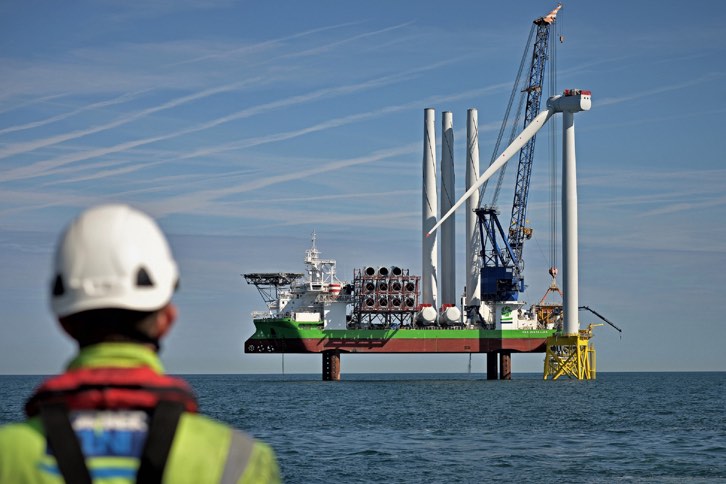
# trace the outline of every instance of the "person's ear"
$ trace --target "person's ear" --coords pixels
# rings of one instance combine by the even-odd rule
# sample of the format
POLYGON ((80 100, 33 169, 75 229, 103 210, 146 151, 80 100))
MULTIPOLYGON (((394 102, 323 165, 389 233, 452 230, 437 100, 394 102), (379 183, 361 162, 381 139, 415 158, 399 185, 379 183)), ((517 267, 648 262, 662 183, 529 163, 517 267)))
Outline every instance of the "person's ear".
POLYGON ((160 340, 170 330, 178 315, 178 311, 176 307, 173 303, 169 303, 158 311, 156 319, 157 321, 157 333, 155 336, 160 340))

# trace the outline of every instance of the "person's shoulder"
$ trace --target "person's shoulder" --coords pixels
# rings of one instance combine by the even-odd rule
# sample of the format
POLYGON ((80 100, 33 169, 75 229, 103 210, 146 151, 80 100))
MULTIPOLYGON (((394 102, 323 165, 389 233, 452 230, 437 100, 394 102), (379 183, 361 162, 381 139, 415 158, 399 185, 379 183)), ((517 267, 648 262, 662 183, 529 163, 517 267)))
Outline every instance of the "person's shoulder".
POLYGON ((26 459, 34 455, 40 455, 45 452, 46 442, 43 432, 43 428, 39 418, 32 418, 23 422, 7 424, 0 427, 0 462, 10 462, 20 459, 26 459))
POLYGON ((210 418, 197 414, 185 414, 180 423, 183 433, 194 437, 196 444, 205 447, 204 443, 215 444, 213 448, 224 451, 224 469, 232 475, 240 476, 238 482, 243 483, 249 482, 270 483, 280 482, 280 474, 278 464, 272 447, 244 432, 210 418))
POLYGON ((42 425, 37 417, 22 422, 11 423, 0 426, 0 446, 13 445, 18 442, 33 441, 44 442, 44 436, 42 430, 42 425))
POLYGON ((224 440, 229 440, 235 429, 228 425, 203 415, 196 413, 190 413, 183 413, 179 423, 180 428, 184 431, 188 430, 196 436, 208 436, 217 439, 224 435, 224 440))
POLYGON ((191 413, 184 413, 180 422, 180 427, 184 433, 189 433, 197 439, 214 439, 218 446, 223 442, 230 446, 235 446, 241 449, 248 448, 253 449, 255 454, 266 455, 275 455, 271 448, 268 444, 256 439, 247 433, 226 424, 203 415, 191 413))

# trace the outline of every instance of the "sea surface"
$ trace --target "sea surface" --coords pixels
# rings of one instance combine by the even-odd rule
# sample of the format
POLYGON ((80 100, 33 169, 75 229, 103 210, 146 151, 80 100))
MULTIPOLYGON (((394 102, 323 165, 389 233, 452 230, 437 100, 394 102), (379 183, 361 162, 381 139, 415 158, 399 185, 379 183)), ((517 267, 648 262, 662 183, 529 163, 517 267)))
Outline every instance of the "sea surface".
MULTIPOLYGON (((338 482, 345 483, 478 483, 487 481, 546 482, 726 482, 726 372, 705 373, 600 373, 595 381, 542 381, 539 374, 514 374, 512 381, 487 381, 482 374, 343 374, 341 382, 322 382, 319 375, 184 375, 197 392, 202 412, 244 430, 274 446, 286 483, 338 482)), ((0 424, 22 418, 22 402, 43 377, 35 376, 0 376, 0 424)))

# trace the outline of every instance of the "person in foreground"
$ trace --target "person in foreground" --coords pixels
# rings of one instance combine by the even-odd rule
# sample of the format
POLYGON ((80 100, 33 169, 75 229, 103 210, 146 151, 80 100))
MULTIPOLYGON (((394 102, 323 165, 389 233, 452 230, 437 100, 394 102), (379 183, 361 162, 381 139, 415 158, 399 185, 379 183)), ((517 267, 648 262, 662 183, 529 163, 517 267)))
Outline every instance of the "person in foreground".
POLYGON ((165 238, 152 218, 126 205, 104 205, 87 210, 71 223, 61 237, 56 252, 51 287, 51 306, 64 331, 79 344, 79 352, 62 375, 45 380, 25 404, 28 421, 0 427, 0 483, 119 483, 124 482, 213 483, 280 482, 279 469, 273 452, 269 446, 233 429, 197 414, 197 404, 191 389, 184 381, 165 375, 157 354, 160 340, 168 333, 178 313, 170 299, 178 283, 178 269, 165 238))

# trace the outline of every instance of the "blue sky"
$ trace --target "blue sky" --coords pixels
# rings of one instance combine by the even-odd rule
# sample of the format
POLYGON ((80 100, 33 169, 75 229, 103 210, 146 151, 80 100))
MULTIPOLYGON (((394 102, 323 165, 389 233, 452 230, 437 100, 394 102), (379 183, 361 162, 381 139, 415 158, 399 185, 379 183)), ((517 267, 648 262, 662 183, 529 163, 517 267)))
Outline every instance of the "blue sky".
MULTIPOLYGON (((239 274, 256 271, 299 271, 313 229, 324 256, 338 259, 339 276, 350 280, 354 267, 392 263, 420 272, 420 207, 423 110, 449 111, 454 115, 458 192, 463 194, 466 109, 479 109, 481 163, 489 160, 532 20, 555 7, 552 1, 486 2, 251 2, 184 0, 33 2, 10 0, 0 4, 0 374, 56 372, 75 350, 54 323, 46 301, 53 245, 62 227, 83 208, 96 203, 123 200, 154 215, 168 234, 182 270, 182 286, 175 298, 182 314, 161 355, 171 372, 280 372, 281 356, 243 355, 242 343, 254 330, 248 314, 264 307, 256 291, 239 274)), ((726 103, 720 92, 726 73, 725 2, 598 2, 566 1, 558 23, 564 39, 557 52, 558 88, 577 87, 593 90, 593 110, 576 116, 580 207, 580 301, 600 311, 624 329, 622 336, 607 327, 596 330, 600 371, 726 370, 723 294, 726 283, 726 182, 722 124, 726 103)), ((536 234, 525 251, 529 302, 536 302, 546 290, 549 245, 548 134, 539 135, 528 215, 536 234)), ((343 356, 343 371, 466 371, 467 355, 343 356)), ((319 372, 320 356, 286 356, 286 371, 319 372)), ((543 355, 514 355, 514 371, 541 371, 543 355)), ((463 209, 458 210, 459 262, 463 264, 463 209)), ((514 181, 506 181, 500 200, 506 215, 514 181)), ((484 370, 484 355, 474 358, 474 370, 484 370)))

